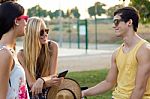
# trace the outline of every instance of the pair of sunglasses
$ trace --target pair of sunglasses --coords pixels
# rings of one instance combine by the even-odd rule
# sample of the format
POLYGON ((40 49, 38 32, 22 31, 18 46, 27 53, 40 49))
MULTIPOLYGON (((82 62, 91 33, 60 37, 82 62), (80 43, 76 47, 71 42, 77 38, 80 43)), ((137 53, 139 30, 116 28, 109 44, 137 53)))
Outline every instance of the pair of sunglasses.
POLYGON ((47 35, 49 31, 49 29, 42 29, 40 32, 40 36, 44 36, 45 32, 47 35))
POLYGON ((18 17, 17 20, 19 20, 24 19, 27 23, 27 21, 29 17, 24 15, 22 15, 18 17))
POLYGON ((123 21, 123 19, 114 19, 113 22, 115 26, 118 26, 121 21, 123 21))

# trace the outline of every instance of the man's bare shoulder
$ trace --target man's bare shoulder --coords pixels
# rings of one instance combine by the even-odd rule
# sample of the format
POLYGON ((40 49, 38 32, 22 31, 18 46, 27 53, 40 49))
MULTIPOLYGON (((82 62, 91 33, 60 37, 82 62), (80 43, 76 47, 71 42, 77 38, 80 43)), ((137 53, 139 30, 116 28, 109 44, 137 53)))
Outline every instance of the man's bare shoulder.
POLYGON ((145 51, 150 53, 150 43, 146 43, 142 45, 140 49, 140 51, 144 53, 145 51))
POLYGON ((150 57, 150 43, 146 43, 142 45, 139 50, 137 54, 137 57, 142 57, 140 58, 145 57, 147 56, 150 57))

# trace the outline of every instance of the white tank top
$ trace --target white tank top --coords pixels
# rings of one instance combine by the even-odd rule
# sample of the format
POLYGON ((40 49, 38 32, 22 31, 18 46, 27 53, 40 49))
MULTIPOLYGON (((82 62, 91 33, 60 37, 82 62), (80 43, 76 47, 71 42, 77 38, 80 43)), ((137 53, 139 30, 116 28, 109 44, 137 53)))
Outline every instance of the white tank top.
POLYGON ((29 99, 29 97, 26 83, 26 79, 24 69, 20 65, 17 59, 15 51, 13 50, 8 49, 6 46, 0 46, 0 50, 5 49, 5 48, 11 51, 12 53, 12 55, 14 59, 14 67, 11 72, 10 75, 9 79, 9 83, 7 84, 9 84, 9 88, 7 94, 7 98, 5 99, 29 99))

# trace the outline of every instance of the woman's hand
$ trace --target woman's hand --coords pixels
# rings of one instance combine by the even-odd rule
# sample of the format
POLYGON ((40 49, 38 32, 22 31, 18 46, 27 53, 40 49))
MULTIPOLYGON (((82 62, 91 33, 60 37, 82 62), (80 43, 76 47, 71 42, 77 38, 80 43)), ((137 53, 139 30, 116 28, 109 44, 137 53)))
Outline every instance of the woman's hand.
POLYGON ((53 86, 59 86, 61 83, 63 79, 63 77, 59 78, 58 79, 57 75, 51 75, 49 81, 46 81, 46 86, 50 86, 48 87, 53 86))
POLYGON ((33 85, 31 89, 32 95, 32 96, 36 95, 40 93, 42 93, 42 92, 44 81, 42 78, 38 78, 34 84, 33 85))

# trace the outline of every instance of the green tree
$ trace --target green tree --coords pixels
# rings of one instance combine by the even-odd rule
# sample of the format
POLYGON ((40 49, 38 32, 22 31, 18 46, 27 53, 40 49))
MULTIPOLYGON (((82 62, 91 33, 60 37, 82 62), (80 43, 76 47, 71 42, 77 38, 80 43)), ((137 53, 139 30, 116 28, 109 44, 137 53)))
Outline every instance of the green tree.
POLYGON ((77 7, 76 7, 72 9, 71 10, 71 15, 72 13, 74 17, 79 19, 80 18, 80 14, 77 7))
MULTIPOLYGON (((128 5, 133 6, 134 6, 139 12, 141 18, 141 22, 144 23, 149 23, 150 21, 150 0, 130 0, 130 4, 128 5)), ((122 0, 124 1, 126 0, 122 0)))
POLYGON ((96 18, 97 15, 100 16, 104 13, 106 12, 105 9, 102 8, 106 5, 105 4, 98 2, 97 1, 94 5, 94 6, 88 8, 88 12, 91 18, 93 15, 95 18, 95 44, 96 44, 95 48, 97 49, 98 48, 97 45, 98 45, 97 42, 98 44, 97 39, 97 16, 96 18))
POLYGON ((121 5, 116 5, 112 7, 109 8, 106 12, 106 14, 112 18, 113 16, 114 11, 120 8, 124 7, 124 5, 120 4, 121 5))
POLYGON ((95 7, 93 6, 88 8, 88 12, 90 16, 91 17, 96 15, 95 11, 95 7))
POLYGON ((148 0, 131 0, 129 5, 134 6, 139 12, 141 19, 142 23, 146 23, 150 22, 150 1, 148 0))
POLYGON ((71 17, 71 13, 70 9, 67 9, 66 17, 71 17))
POLYGON ((39 5, 37 5, 29 9, 28 10, 27 15, 31 17, 32 16, 46 17, 48 15, 47 11, 42 9, 39 5))
POLYGON ((57 11, 53 12, 53 17, 58 18, 59 16, 64 17, 64 13, 63 10, 55 10, 57 11))
POLYGON ((96 2, 95 5, 95 13, 99 16, 100 16, 104 13, 106 12, 105 9, 102 8, 107 5, 104 4, 99 2, 96 2))
POLYGON ((107 11, 102 7, 107 6, 105 4, 98 2, 96 2, 95 5, 88 8, 88 12, 90 16, 91 17, 96 15, 100 16, 107 11))
POLYGON ((47 12, 49 17, 52 19, 54 18, 52 17, 54 17, 52 12, 50 11, 47 12))

